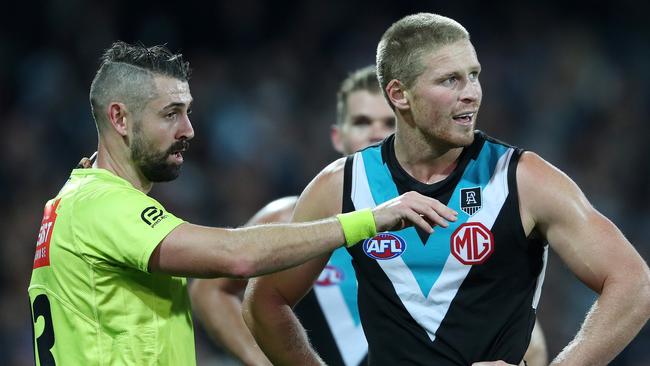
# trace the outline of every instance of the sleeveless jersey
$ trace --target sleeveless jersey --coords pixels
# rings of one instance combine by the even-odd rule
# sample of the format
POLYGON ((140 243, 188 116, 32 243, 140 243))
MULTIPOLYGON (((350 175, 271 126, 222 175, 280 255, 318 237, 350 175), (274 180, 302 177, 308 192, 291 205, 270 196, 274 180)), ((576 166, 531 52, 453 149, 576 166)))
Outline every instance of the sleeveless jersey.
POLYGON ((369 344, 369 365, 468 365, 477 361, 503 360, 514 365, 520 363, 529 343, 542 284, 547 255, 547 244, 526 236, 521 222, 516 181, 516 168, 522 150, 497 141, 477 130, 473 144, 464 149, 453 172, 444 180, 431 185, 422 183, 409 176, 398 164, 394 151, 394 135, 380 144, 365 149, 347 158, 345 169, 343 207, 345 212, 378 205, 403 193, 413 190, 438 200, 458 212, 458 220, 450 223, 448 228, 436 227, 431 235, 411 227, 398 231, 381 233, 349 249, 357 275, 359 289, 358 300, 362 324, 369 344))
POLYGON ((333 252, 328 263, 319 276, 312 289, 296 306, 294 310, 308 334, 311 344, 328 366, 357 366, 365 363, 368 349, 368 345, 360 323, 359 313, 357 305, 357 284, 350 256, 344 248, 339 248, 333 252))
POLYGON ((183 222, 168 212, 156 201, 133 187, 129 182, 101 169, 76 169, 58 195, 47 203, 38 237, 31 280, 28 290, 32 312, 36 365, 191 365, 196 364, 190 306, 185 279, 162 274, 148 274, 148 263, 151 254, 164 237, 183 222))

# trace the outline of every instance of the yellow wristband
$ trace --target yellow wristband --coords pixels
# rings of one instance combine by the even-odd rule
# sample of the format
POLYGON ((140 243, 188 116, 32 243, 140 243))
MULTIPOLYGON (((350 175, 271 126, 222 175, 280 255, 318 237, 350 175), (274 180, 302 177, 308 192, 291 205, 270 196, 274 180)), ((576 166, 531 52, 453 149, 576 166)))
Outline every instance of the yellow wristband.
POLYGON ((372 237, 377 234, 374 216, 370 208, 338 215, 336 216, 340 223, 346 240, 347 247, 351 247, 360 241, 364 239, 372 237))

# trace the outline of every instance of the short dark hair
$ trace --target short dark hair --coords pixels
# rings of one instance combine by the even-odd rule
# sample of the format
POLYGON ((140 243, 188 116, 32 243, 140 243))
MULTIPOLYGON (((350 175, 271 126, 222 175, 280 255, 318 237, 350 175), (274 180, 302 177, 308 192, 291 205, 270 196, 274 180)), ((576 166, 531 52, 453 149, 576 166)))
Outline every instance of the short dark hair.
POLYGON ((348 97, 352 92, 363 90, 375 94, 381 94, 381 89, 377 78, 375 65, 369 65, 353 72, 342 82, 337 95, 337 125, 340 126, 344 125, 348 104, 348 97))
POLYGON ((170 77, 185 81, 189 80, 191 73, 189 62, 183 60, 182 54, 175 54, 163 45, 148 47, 140 44, 132 45, 122 41, 117 41, 105 50, 101 58, 101 64, 92 82, 90 90, 90 100, 93 116, 99 129, 103 128, 104 117, 101 111, 112 101, 122 101, 136 113, 140 112, 151 98, 155 97, 153 92, 154 88, 153 77, 157 75, 170 77))

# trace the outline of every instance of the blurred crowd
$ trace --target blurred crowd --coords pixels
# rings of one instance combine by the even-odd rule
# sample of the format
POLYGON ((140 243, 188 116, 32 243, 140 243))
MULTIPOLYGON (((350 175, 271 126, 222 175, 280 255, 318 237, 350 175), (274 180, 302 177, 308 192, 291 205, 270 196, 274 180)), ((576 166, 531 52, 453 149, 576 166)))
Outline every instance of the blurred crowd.
MULTIPOLYGON (((238 227, 270 199, 299 193, 314 175, 337 156, 329 142, 329 126, 335 122, 335 95, 339 82, 352 70, 374 62, 375 46, 386 27, 404 15, 420 11, 436 12, 456 19, 468 28, 482 64, 483 103, 478 120, 479 128, 505 141, 536 152, 573 177, 596 207, 617 224, 646 260, 650 257, 650 154, 645 149, 650 130, 647 116, 650 108, 650 29, 644 16, 650 6, 625 0, 607 5, 563 3, 488 2, 474 1, 445 4, 431 1, 369 2, 304 0, 270 2, 259 0, 141 4, 124 1, 96 2, 69 0, 40 3, 22 2, 9 4, 0 27, 0 102, 7 145, 0 168, 0 185, 5 198, 0 230, 0 359, 4 365, 32 364, 32 338, 27 289, 44 202, 54 196, 80 158, 96 149, 96 133, 88 101, 88 90, 102 50, 118 39, 150 45, 164 43, 188 57, 194 71, 190 84, 194 100, 192 119, 196 134, 186 155, 182 176, 173 183, 156 185, 152 193, 170 211, 192 223, 238 227)), ((569 273, 557 256, 551 256, 538 314, 553 356, 575 333, 595 295, 569 273)), ((650 326, 646 328, 612 365, 650 365, 650 326)), ((197 325, 197 351, 200 365, 230 364, 219 347, 211 345, 197 325)))

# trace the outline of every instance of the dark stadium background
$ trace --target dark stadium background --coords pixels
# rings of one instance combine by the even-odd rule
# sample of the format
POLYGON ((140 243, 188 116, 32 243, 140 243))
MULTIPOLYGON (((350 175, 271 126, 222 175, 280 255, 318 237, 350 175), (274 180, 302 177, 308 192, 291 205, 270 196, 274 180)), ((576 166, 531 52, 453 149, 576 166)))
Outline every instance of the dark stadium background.
MULTIPOLYGON (((650 32, 647 1, 584 2, 454 1, 447 3, 428 1, 271 1, 255 0, 187 2, 87 1, 3 1, 0 28, 0 112, 4 147, 0 176, 3 209, 0 224, 0 356, 3 365, 23 365, 33 363, 27 288, 43 203, 57 192, 80 157, 95 151, 96 137, 87 99, 88 90, 102 50, 118 39, 146 44, 167 43, 172 50, 183 52, 192 63, 194 74, 190 84, 195 101, 192 117, 197 136, 187 154, 182 176, 176 182, 155 187, 153 194, 171 211, 193 223, 238 226, 266 202, 279 196, 299 193, 306 183, 337 154, 330 148, 329 127, 335 117, 335 91, 348 71, 373 62, 376 44, 384 30, 399 17, 418 11, 438 12, 456 19, 469 29, 483 67, 484 99, 478 127, 508 142, 534 150, 572 176, 597 208, 614 220, 647 260, 650 256, 650 157, 646 145, 649 136, 650 32)), ((551 354, 556 354, 577 329, 594 295, 574 278, 556 256, 551 256, 539 312, 551 354)), ((650 330, 648 326, 612 365, 650 365, 650 330)), ((207 342, 203 331, 197 326, 197 352, 200 365, 229 364, 222 351, 207 342)))

